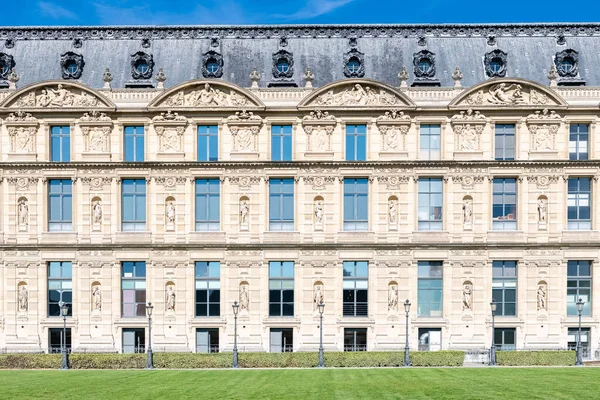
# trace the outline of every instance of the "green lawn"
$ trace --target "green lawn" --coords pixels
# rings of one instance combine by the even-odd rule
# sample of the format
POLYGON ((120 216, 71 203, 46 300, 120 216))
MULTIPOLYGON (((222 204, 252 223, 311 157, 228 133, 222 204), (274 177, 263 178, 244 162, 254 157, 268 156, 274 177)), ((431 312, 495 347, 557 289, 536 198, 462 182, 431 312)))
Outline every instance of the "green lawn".
POLYGON ((487 399, 591 399, 600 397, 600 368, 586 367, 582 368, 446 368, 283 370, 170 370, 157 371, 132 370, 28 371, 0 371, 0 399, 58 398, 63 399, 159 399, 174 400, 187 398, 200 399, 357 399, 487 399))

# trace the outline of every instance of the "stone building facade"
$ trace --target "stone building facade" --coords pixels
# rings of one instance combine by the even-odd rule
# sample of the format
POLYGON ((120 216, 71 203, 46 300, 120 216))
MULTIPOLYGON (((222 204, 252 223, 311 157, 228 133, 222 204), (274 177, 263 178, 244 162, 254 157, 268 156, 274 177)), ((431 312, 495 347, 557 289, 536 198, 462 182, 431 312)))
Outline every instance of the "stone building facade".
POLYGON ((336 27, 126 28, 2 29, 0 99, 0 352, 55 352, 63 321, 58 312, 59 300, 69 305, 67 342, 74 352, 143 352, 147 338, 146 302, 154 304, 152 343, 157 351, 232 351, 234 326, 232 302, 239 301, 238 342, 241 351, 315 351, 319 345, 318 301, 324 301, 324 348, 328 350, 400 350, 405 345, 404 299, 410 300, 409 341, 411 349, 486 349, 494 336, 499 348, 558 349, 573 346, 578 319, 574 301, 584 299, 583 323, 586 358, 596 358, 600 343, 600 297, 593 294, 600 283, 600 221, 598 217, 600 136, 596 136, 600 97, 598 72, 590 71, 600 26, 526 25, 485 27, 408 26, 336 27), (368 50, 386 46, 404 49, 392 65, 382 66, 368 50), (42 38, 49 69, 40 71, 26 65, 42 38), (309 54, 312 44, 317 55, 325 48, 342 49, 336 62, 309 54), (194 65, 186 65, 185 57, 187 48, 203 52, 194 65), (508 48, 531 48, 531 63, 523 53, 506 54, 508 48), (493 333, 490 303, 493 297, 499 305, 493 333), (389 82, 390 67, 399 78, 389 82), (240 58, 246 45, 249 59, 240 58), (437 47, 444 39, 453 45, 437 47), (474 44, 461 53, 462 44, 474 44))

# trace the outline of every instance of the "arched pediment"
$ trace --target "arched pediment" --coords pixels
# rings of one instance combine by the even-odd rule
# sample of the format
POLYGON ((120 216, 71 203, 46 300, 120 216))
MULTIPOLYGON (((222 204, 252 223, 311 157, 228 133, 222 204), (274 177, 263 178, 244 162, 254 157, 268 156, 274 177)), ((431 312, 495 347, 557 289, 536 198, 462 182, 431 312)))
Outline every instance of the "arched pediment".
POLYGON ((501 78, 497 79, 491 79, 474 86, 457 97, 449 104, 449 108, 475 108, 479 109, 486 108, 512 107, 519 108, 563 108, 567 107, 567 103, 555 92, 549 88, 532 81, 518 78, 501 78))
POLYGON ((111 111, 116 109, 115 104, 108 98, 94 90, 86 86, 76 82, 54 81, 45 81, 26 86, 8 97, 0 104, 0 108, 41 111, 72 110, 90 109, 91 108, 111 111))
POLYGON ((348 108, 357 109, 387 109, 416 108, 415 103, 405 94, 395 88, 380 82, 369 79, 344 79, 327 85, 316 90, 302 101, 298 106, 299 109, 344 109, 348 108))
POLYGON ((191 80, 173 87, 163 93, 153 100, 148 106, 149 109, 164 109, 175 110, 182 109, 186 110, 207 109, 213 109, 217 110, 228 109, 243 109, 252 110, 265 108, 264 103, 253 93, 236 85, 218 80, 191 80))

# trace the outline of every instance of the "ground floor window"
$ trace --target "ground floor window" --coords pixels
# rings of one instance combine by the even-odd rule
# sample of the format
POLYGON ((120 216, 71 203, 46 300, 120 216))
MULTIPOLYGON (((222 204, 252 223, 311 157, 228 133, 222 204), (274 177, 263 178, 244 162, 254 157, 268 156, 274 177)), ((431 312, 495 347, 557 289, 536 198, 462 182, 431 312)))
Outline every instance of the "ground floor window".
POLYGON ((123 353, 145 353, 145 328, 127 328, 123 330, 123 347, 122 349, 123 353))
POLYGON ((516 350, 516 328, 495 328, 494 333, 494 338, 496 350, 503 350, 507 351, 516 350))
POLYGON ((293 329, 289 328, 272 328, 270 331, 270 352, 293 352, 293 329))
MULTIPOLYGON (((61 353, 61 343, 63 343, 63 328, 49 328, 49 340, 48 353, 61 353)), ((67 327, 66 332, 66 344, 67 352, 71 352, 71 329, 67 327)))
POLYGON ((209 329, 205 328, 197 328, 196 331, 196 353, 219 353, 219 328, 213 328, 209 329))
POLYGON ((441 350, 441 328, 419 328, 418 332, 419 336, 419 351, 437 351, 441 350))
MULTIPOLYGON (((590 328, 583 328, 582 326, 581 333, 582 357, 585 358, 589 358, 590 328)), ((575 351, 577 342, 578 328, 568 328, 568 349, 575 351)))
POLYGON ((367 351, 367 328, 344 328, 344 351, 367 351))

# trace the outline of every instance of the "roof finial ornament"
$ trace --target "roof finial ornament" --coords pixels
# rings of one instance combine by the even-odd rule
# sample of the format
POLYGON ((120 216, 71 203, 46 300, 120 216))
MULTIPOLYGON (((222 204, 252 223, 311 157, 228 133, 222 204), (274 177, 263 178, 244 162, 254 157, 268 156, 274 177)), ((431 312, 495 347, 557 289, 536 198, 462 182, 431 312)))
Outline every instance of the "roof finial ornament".
POLYGON ((315 76, 308 66, 307 67, 304 73, 305 87, 306 88, 311 88, 313 87, 312 82, 314 80, 315 76))
POLYGON ((111 85, 110 84, 113 79, 113 76, 108 66, 102 76, 104 83, 103 89, 111 89, 111 85))
POLYGON ((549 86, 552 87, 556 87, 557 85, 557 81, 559 77, 559 75, 554 62, 550 64, 552 65, 551 66, 547 76, 550 81, 549 86))
POLYGON ((458 66, 457 66, 455 70, 452 74, 452 78, 454 81, 454 87, 455 89, 459 89, 462 88, 461 81, 463 78, 464 77, 463 74, 458 66))
POLYGON ((251 89, 257 89, 259 88, 258 83, 261 77, 260 73, 258 72, 256 67, 254 67, 252 72, 251 72, 249 76, 251 81, 251 89))
POLYGON ((398 73, 398 77, 400 81, 401 81, 400 86, 401 89, 405 89, 408 88, 407 82, 409 78, 409 74, 405 66, 403 66, 401 71, 398 73))
POLYGON ((157 85, 157 89, 164 89, 164 82, 166 81, 167 77, 163 69, 164 68, 160 68, 156 76, 156 79, 158 83, 157 85))
POLYGON ((15 90, 17 89, 16 84, 19 80, 20 79, 19 75, 17 75, 15 68, 12 68, 11 72, 8 74, 7 78, 9 82, 9 90, 15 90))

